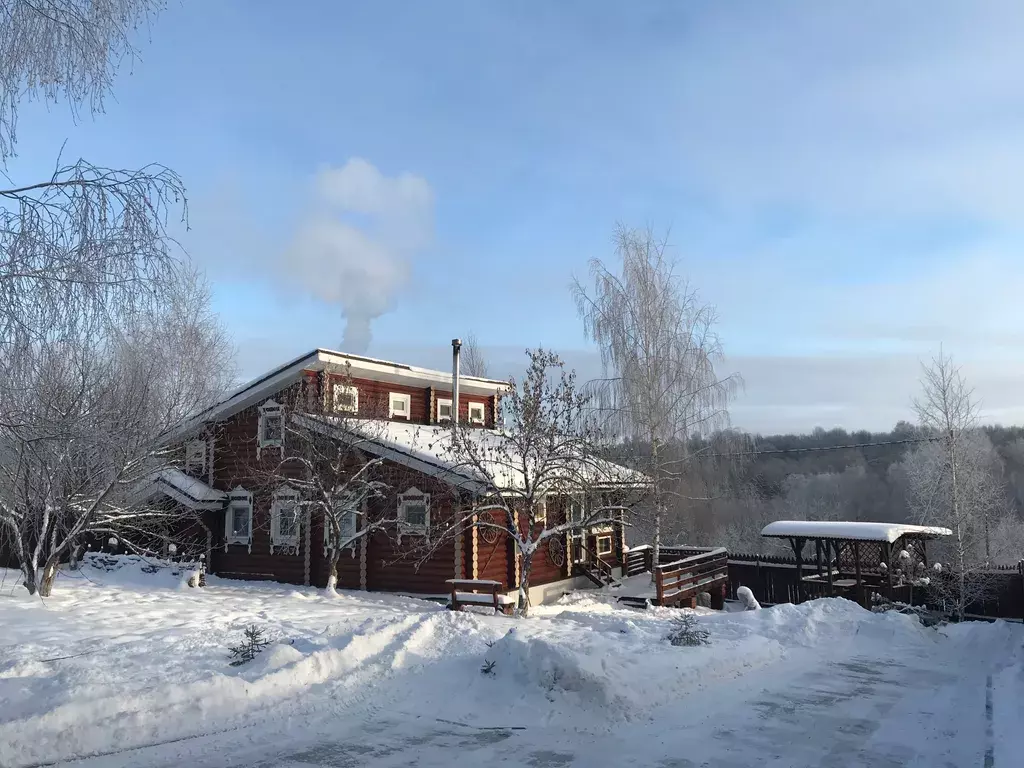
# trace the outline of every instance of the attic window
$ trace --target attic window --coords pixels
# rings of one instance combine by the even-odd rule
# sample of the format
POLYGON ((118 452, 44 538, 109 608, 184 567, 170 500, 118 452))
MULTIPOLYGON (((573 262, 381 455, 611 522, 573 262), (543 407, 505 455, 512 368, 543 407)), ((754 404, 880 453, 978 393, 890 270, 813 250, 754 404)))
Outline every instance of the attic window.
POLYGON ((437 422, 451 421, 452 415, 452 400, 439 398, 437 401, 437 422))
POLYGON ((426 535, 429 529, 430 519, 430 495, 422 493, 415 488, 411 488, 399 496, 398 513, 399 534, 407 534, 426 535))
POLYGON ((484 403, 474 402, 470 402, 468 406, 468 415, 470 424, 482 425, 485 421, 485 407, 484 403))
POLYGON ((258 455, 263 449, 271 447, 283 448, 283 410, 281 405, 270 399, 259 408, 258 436, 258 455))
POLYGON ((408 420, 410 417, 410 410, 411 398, 409 394, 395 393, 393 392, 389 394, 389 418, 402 418, 408 420))
POLYGON ((205 473, 206 465, 206 455, 207 445, 205 440, 193 440, 185 444, 185 473, 195 477, 200 477, 205 473))
POLYGON ((334 383, 332 388, 333 402, 333 410, 337 412, 343 412, 354 413, 358 412, 358 389, 354 386, 349 385, 342 383, 334 383))

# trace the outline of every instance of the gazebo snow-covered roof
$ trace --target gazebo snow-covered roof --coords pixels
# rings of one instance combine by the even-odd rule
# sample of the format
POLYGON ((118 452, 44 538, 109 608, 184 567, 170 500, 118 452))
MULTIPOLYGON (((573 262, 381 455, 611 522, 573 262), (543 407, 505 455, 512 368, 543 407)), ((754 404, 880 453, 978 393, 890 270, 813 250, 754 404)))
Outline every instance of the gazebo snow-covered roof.
POLYGON ((799 521, 783 520, 769 523, 760 531, 763 537, 787 539, 795 556, 797 603, 807 594, 817 597, 841 595, 855 600, 865 607, 870 607, 875 593, 900 602, 911 602, 913 586, 927 583, 926 570, 928 566, 926 541, 953 534, 949 528, 880 522, 830 521, 799 521), (811 541, 814 545, 813 575, 804 576, 803 546, 811 541))
POLYGON ((876 541, 893 543, 901 537, 931 539, 953 534, 950 529, 942 527, 875 522, 819 521, 775 521, 764 527, 761 532, 763 537, 876 541))

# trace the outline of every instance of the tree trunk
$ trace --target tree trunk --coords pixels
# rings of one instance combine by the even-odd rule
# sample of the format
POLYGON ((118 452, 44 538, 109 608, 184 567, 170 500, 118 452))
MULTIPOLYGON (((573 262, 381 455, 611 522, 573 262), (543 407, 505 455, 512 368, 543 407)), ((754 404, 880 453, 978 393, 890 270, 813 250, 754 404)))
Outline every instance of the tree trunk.
POLYGON ((338 577, 338 573, 337 566, 340 559, 340 549, 337 547, 331 550, 331 557, 329 563, 328 577, 326 589, 326 593, 335 594, 338 577))
POLYGON ((24 579, 24 585, 30 595, 35 595, 37 591, 36 576, 36 570, 27 564, 23 563, 21 569, 24 579))
POLYGON ((533 554, 528 555, 523 555, 520 576, 519 597, 518 612, 520 616, 527 617, 530 605, 529 594, 530 577, 532 566, 533 554))
POLYGON ((42 579, 39 588, 39 595, 42 597, 49 597, 52 591, 53 585, 57 575, 59 563, 59 557, 53 554, 46 562, 44 566, 42 579))
POLYGON ((663 511, 662 491, 660 481, 660 473, 658 463, 658 440, 652 436, 651 442, 652 456, 651 461, 654 477, 654 512, 653 529, 651 583, 655 583, 655 574, 657 567, 660 563, 661 527, 663 511))

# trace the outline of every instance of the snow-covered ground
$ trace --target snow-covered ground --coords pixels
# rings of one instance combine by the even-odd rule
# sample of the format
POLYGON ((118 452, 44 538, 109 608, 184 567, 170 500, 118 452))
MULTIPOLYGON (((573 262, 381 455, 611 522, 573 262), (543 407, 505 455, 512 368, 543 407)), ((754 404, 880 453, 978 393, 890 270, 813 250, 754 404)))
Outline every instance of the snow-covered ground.
POLYGON ((294 768, 416 765, 657 766, 1017 766, 1024 747, 1024 627, 998 621, 927 630, 905 616, 871 614, 844 600, 826 600, 743 613, 701 612, 698 621, 712 633, 708 648, 673 647, 665 641, 675 610, 639 612, 617 607, 581 592, 524 620, 447 611, 428 602, 363 593, 328 596, 312 589, 211 579, 204 590, 182 586, 183 575, 146 574, 130 564, 113 573, 92 568, 60 576, 54 596, 45 602, 12 588, 14 573, 0 574, 0 765, 165 766, 294 768), (262 626, 276 642, 247 666, 230 667, 227 650, 251 622, 262 626), (494 662, 491 675, 480 672, 485 662, 494 662))

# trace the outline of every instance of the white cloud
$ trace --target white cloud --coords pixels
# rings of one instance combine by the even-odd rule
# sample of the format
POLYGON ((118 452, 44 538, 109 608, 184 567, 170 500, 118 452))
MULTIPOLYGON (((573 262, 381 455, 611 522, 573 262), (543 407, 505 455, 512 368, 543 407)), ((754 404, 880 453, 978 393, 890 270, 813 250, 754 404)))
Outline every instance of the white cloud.
POLYGON ((434 199, 430 185, 423 178, 407 173, 388 178, 367 161, 355 158, 339 168, 325 168, 316 175, 312 187, 312 199, 282 260, 282 275, 290 286, 323 301, 338 305, 346 322, 341 348, 350 352, 365 352, 370 344, 372 321, 394 308, 398 297, 410 278, 412 261, 432 240, 434 199))

